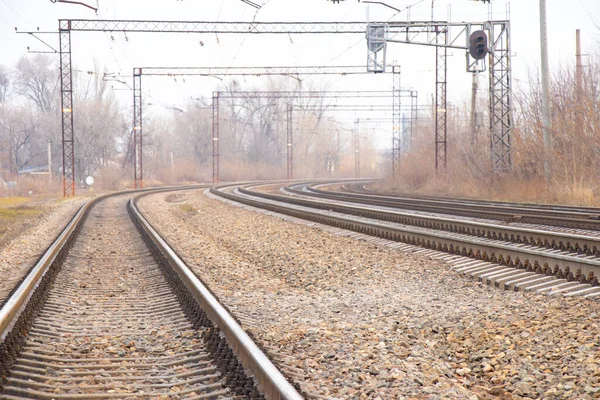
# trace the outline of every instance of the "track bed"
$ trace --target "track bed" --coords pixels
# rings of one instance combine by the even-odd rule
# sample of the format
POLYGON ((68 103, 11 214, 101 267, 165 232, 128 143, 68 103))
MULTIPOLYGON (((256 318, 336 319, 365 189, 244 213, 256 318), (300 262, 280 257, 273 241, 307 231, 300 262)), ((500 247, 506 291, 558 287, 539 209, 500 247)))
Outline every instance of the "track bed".
MULTIPOLYGON (((248 394, 255 390, 251 379, 247 382, 227 382, 220 369, 222 362, 211 355, 215 353, 212 329, 191 322, 179 300, 127 212, 126 202, 130 196, 119 196, 102 201, 92 209, 54 281, 47 298, 30 330, 22 350, 0 395, 0 399, 56 399, 213 398, 217 399, 234 398, 233 392, 225 386, 249 387, 248 394)), ((227 359, 227 352, 224 348, 219 350, 227 359)))

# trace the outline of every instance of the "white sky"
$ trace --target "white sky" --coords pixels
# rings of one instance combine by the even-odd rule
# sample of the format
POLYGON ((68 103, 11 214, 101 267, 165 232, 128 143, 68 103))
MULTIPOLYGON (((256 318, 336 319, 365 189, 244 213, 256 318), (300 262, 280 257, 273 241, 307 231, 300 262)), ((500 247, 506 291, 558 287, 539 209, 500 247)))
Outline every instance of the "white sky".
MULTIPOLYGON (((363 35, 228 35, 118 33, 89 33, 73 32, 73 64, 80 70, 92 69, 95 59, 108 70, 130 75, 133 67, 146 66, 268 66, 319 65, 364 65, 366 61, 366 44, 363 35)), ((33 50, 44 50, 43 45, 27 35, 14 34, 14 26, 22 30, 57 30, 59 18, 74 18, 249 21, 254 18, 258 21, 366 21, 367 5, 350 0, 337 4, 322 0, 253 0, 264 6, 258 11, 238 0, 81 0, 99 8, 99 14, 81 6, 53 3, 48 0, 0 0, 0 63, 12 67, 26 51, 27 45, 33 50)), ((575 46, 575 29, 581 28, 584 54, 599 47, 600 29, 595 27, 594 20, 600 25, 600 0, 548 0, 549 39, 551 67, 574 62, 575 46)), ((513 63, 513 76, 515 83, 526 78, 528 68, 536 69, 539 64, 539 33, 538 0, 493 1, 493 17, 504 20, 509 6, 512 27, 513 63)), ((401 64, 403 86, 409 86, 419 91, 420 103, 429 103, 434 87, 435 49, 395 44, 388 46, 388 62, 395 60, 401 64)), ((221 82, 208 78, 188 78, 184 84, 181 79, 165 78, 144 78, 144 92, 147 101, 179 106, 186 104, 191 97, 209 96, 221 82)), ((338 90, 391 90, 391 76, 331 76, 307 78, 308 82, 338 90)), ((451 21, 482 21, 488 19, 490 11, 488 5, 471 0, 435 0, 435 20, 447 19, 451 3, 451 21)), ((471 75, 466 73, 464 51, 452 50, 449 60, 448 85, 450 101, 459 102, 469 97, 471 75)), ((406 11, 395 17, 401 20, 427 20, 431 18, 431 0, 386 0, 390 4, 401 9, 413 4, 409 16, 406 11)), ((394 15, 394 11, 378 5, 369 5, 370 20, 386 20, 394 15)), ((131 93, 127 91, 116 91, 124 107, 130 107, 131 93)), ((47 35, 43 38, 58 49, 58 35, 47 35)), ((245 78, 247 82, 259 86, 267 78, 245 78)), ((486 85, 488 79, 482 79, 481 84, 486 85)), ((370 114, 357 117, 382 116, 370 114)), ((125 88, 116 82, 114 87, 125 88)))

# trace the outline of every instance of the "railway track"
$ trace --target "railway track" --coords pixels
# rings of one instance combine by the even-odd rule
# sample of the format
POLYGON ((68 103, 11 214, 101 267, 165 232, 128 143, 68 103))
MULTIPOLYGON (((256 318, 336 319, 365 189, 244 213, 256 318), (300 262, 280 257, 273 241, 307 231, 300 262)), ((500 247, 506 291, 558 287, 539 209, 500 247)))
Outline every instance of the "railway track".
POLYGON ((451 215, 493 219, 507 223, 515 222, 542 225, 546 225, 595 231, 600 231, 600 208, 554 205, 491 201, 481 201, 466 199, 455 199, 426 196, 415 197, 373 192, 367 189, 363 182, 354 183, 342 184, 343 192, 325 190, 314 187, 306 187, 305 194, 318 196, 322 198, 337 199, 359 203, 411 210, 446 214, 451 215))
POLYGON ((351 204, 341 201, 339 196, 335 201, 328 198, 318 200, 311 196, 304 196, 304 190, 286 189, 292 192, 292 196, 265 193, 246 185, 246 187, 226 187, 210 189, 214 194, 256 207, 380 238, 390 242, 401 242, 411 246, 422 247, 447 254, 446 258, 460 271, 467 273, 484 282, 509 290, 532 290, 554 294, 581 295, 591 298, 599 297, 598 277, 600 273, 600 259, 597 252, 600 247, 600 237, 560 232, 556 230, 528 229, 513 227, 490 220, 483 222, 460 218, 450 218, 399 211, 380 206, 366 206, 362 204, 351 204))
POLYGON ((300 395, 211 294, 140 214, 135 204, 137 194, 128 193, 99 199, 82 209, 0 310, 0 399, 243 399, 302 399, 300 395))
POLYGON ((304 184, 290 187, 284 187, 283 191, 294 195, 307 196, 312 198, 325 199, 326 207, 332 210, 378 219, 402 223, 408 225, 465 234, 473 236, 556 250, 569 254, 576 253, 588 256, 600 257, 600 232, 584 231, 568 228, 515 223, 506 223, 490 218, 479 218, 446 216, 443 212, 431 213, 408 211, 378 205, 362 206, 365 202, 361 200, 357 202, 353 195, 333 194, 314 189, 309 185, 304 184), (362 204, 358 207, 353 207, 354 204, 362 204))

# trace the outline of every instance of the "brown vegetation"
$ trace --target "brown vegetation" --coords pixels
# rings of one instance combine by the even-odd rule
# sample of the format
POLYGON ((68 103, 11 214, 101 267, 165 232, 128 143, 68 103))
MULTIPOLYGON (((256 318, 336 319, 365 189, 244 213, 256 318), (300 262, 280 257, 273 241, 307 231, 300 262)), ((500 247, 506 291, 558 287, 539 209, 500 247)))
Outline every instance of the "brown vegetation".
MULTIPOLYGON (((434 156, 431 131, 420 130, 415 145, 415 151, 404 158, 399 176, 395 181, 389 180, 381 187, 404 193, 519 201, 557 203, 600 206, 598 181, 599 177, 600 147, 596 139, 600 131, 600 64, 597 58, 589 57, 588 68, 584 69, 581 86, 577 84, 574 68, 563 67, 554 74, 551 84, 551 101, 553 149, 548 154, 544 152, 541 127, 540 85, 537 77, 533 76, 524 84, 519 85, 514 95, 515 104, 514 115, 515 126, 512 137, 513 149, 513 169, 509 173, 498 174, 493 171, 491 165, 489 134, 484 128, 472 134, 469 123, 470 118, 466 108, 448 114, 448 162, 446 171, 436 171, 433 165, 434 156), (543 167, 545 156, 551 161, 551 172, 549 182, 545 181, 543 167)), ((480 104, 479 108, 487 108, 485 104, 480 104)))
POLYGON ((12 197, 8 199, 0 199, 0 248, 11 239, 17 236, 27 228, 30 224, 43 210, 40 205, 32 206, 28 204, 29 200, 21 197, 12 197))
MULTIPOLYGON (((535 75, 517 85, 513 97, 515 125, 512 136, 514 168, 509 173, 498 174, 493 171, 490 159, 490 140, 485 121, 476 131, 471 130, 468 104, 448 106, 448 164, 445 171, 435 171, 432 123, 421 116, 414 138, 411 152, 403 157, 398 179, 385 182, 385 189, 407 193, 509 200, 597 205, 600 149, 595 139, 600 127, 600 66, 597 57, 589 57, 580 83, 572 67, 563 67, 557 70, 552 81, 553 149, 546 154, 542 147, 539 82, 535 75), (551 160, 552 170, 547 183, 541 169, 545 158, 551 160)), ((285 178, 287 157, 287 106, 293 103, 293 134, 294 178, 354 177, 354 158, 350 133, 337 121, 327 116, 325 98, 231 98, 224 95, 220 102, 220 181, 229 181, 285 178)), ((13 73, 0 67, 0 196, 59 195, 61 191, 61 145, 55 65, 50 59, 41 56, 21 60, 13 73), (53 154, 52 172, 55 179, 50 183, 45 175, 27 175, 23 173, 34 167, 39 172, 47 163, 48 142, 53 154)), ((94 191, 118 190, 132 187, 133 143, 129 117, 120 112, 118 105, 98 74, 77 77, 76 158, 76 184, 84 189, 87 175, 95 178, 94 191)), ((209 99, 197 99, 182 108, 163 105, 145 108, 144 121, 144 186, 212 181, 212 112, 209 99)), ((361 137, 361 176, 380 176, 389 170, 389 163, 363 130, 361 137)), ((222 93, 253 90, 298 90, 288 79, 273 79, 258 89, 233 81, 221 87, 222 93)), ((488 110, 483 91, 477 109, 488 110)), ((307 86, 303 90, 316 90, 307 86)))

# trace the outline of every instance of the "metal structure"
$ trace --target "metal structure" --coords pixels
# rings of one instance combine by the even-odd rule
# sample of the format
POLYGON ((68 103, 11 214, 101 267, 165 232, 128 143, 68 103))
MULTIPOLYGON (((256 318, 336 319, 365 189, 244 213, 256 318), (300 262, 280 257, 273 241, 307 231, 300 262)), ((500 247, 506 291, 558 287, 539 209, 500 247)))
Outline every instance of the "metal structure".
POLYGON ((401 158, 403 154, 410 150, 412 136, 416 130, 418 100, 417 91, 410 90, 407 96, 402 93, 408 91, 402 90, 401 83, 400 66, 392 65, 393 85, 393 92, 398 95, 393 95, 392 118, 393 131, 392 150, 392 176, 395 176, 400 164, 401 158), (410 107, 410 125, 408 129, 404 126, 403 122, 404 118, 402 112, 402 97, 409 97, 410 107))
POLYGON ((329 99, 350 98, 367 98, 371 99, 376 98, 390 98, 394 96, 394 91, 380 91, 376 90, 368 91, 362 91, 358 90, 354 91, 329 91, 325 92, 317 91, 257 91, 236 91, 220 92, 223 98, 227 97, 228 98, 280 98, 284 99, 297 98, 325 98, 329 99))
MULTIPOLYGON (((401 97, 399 96, 393 96, 392 127, 392 176, 395 177, 400 164, 400 160, 402 152, 403 142, 402 144, 401 121, 402 116, 401 111, 401 97)), ((393 84, 393 92, 395 93, 401 89, 401 81, 400 66, 395 65, 392 66, 393 84)))
MULTIPOLYGON (((355 118, 354 121, 353 141, 354 145, 355 172, 355 178, 360 178, 360 125, 364 123, 389 123, 391 120, 394 124, 396 121, 394 117, 390 118, 355 118)), ((393 141, 397 139, 394 136, 393 141)), ((392 168, 394 168, 394 164, 392 164, 392 168)))
POLYGON ((412 144, 415 134, 417 130, 418 122, 418 112, 419 108, 418 103, 418 91, 412 91, 411 93, 410 102, 411 106, 410 107, 410 120, 409 143, 406 151, 412 151, 412 144))
POLYGON ((71 52, 70 29, 64 29, 69 27, 70 23, 64 21, 60 21, 59 30, 60 70, 61 96, 61 113, 63 165, 63 196, 75 196, 75 170, 74 137, 73 114, 73 92, 72 73, 71 52))
POLYGON ((385 55, 388 42, 392 42, 451 48, 466 49, 470 32, 473 27, 494 32, 490 37, 490 91, 492 99, 490 123, 493 138, 492 143, 494 157, 500 159, 494 161, 494 166, 503 165, 510 165, 510 136, 512 125, 512 114, 510 71, 510 38, 509 21, 492 21, 479 23, 435 21, 414 21, 354 22, 222 22, 200 21, 111 20, 59 19, 61 94, 63 146, 63 168, 64 196, 72 196, 75 192, 74 143, 71 62, 71 32, 105 32, 184 33, 253 34, 366 34, 368 41, 368 60, 374 60, 367 65, 369 72, 383 72, 385 68, 385 55), (443 33, 447 39, 442 42, 436 38, 443 33), (457 28, 459 33, 453 34, 457 28))
POLYGON ((287 142, 286 140, 287 148, 287 179, 293 179, 293 119, 292 121, 293 115, 293 106, 289 103, 286 110, 287 116, 286 120, 287 124, 286 123, 287 131, 287 142))
POLYGON ((491 24, 489 29, 491 45, 493 51, 490 55, 489 89, 490 103, 490 122, 492 162, 495 171, 509 171, 512 167, 512 153, 511 132, 513 124, 512 105, 512 82, 510 46, 510 33, 508 24, 499 26, 491 24))
POLYGON ((272 76, 276 75, 285 76, 310 75, 351 75, 370 74, 364 66, 277 66, 255 67, 223 67, 200 66, 196 67, 144 67, 138 68, 143 75, 148 76, 164 76, 168 77, 181 76, 272 76))
POLYGON ((134 155, 134 189, 143 188, 143 129, 142 106, 141 70, 137 69, 134 69, 133 78, 133 108, 133 129, 134 147, 133 151, 134 155))
MULTIPOLYGON (((435 166, 436 170, 445 169, 447 160, 447 47, 436 47, 436 82, 435 105, 435 166)), ((446 43, 447 39, 445 34, 436 35, 436 44, 446 43)))
MULTIPOLYGON (((141 67, 133 69, 134 89, 134 149, 135 159, 134 176, 135 188, 141 188, 143 184, 142 167, 143 152, 142 147, 142 123, 141 119, 143 105, 141 87, 141 80, 143 76, 175 77, 184 76, 254 76, 271 75, 290 76, 295 77, 301 75, 345 75, 368 74, 363 66, 307 66, 287 67, 282 67, 153 67, 141 67)), ((218 96, 223 96, 226 92, 213 93, 213 183, 219 183, 219 160, 220 156, 219 137, 218 104, 218 96)), ((288 177, 293 175, 293 159, 290 146, 291 141, 287 140, 288 154, 288 177)), ((414 92, 399 88, 388 94, 392 96, 396 93, 400 97, 414 92)), ((377 97, 381 94, 385 96, 388 92, 371 92, 370 96, 377 97)), ((320 92, 297 92, 301 93, 307 93, 307 96, 317 97, 320 92)), ((288 113, 288 132, 292 127, 291 122, 292 118, 291 113, 288 113)), ((333 93, 335 98, 339 97, 341 92, 328 92, 333 93)), ((374 108, 372 104, 367 107, 374 108)))
POLYGON ((213 134, 212 141, 213 139, 212 148, 212 180, 213 184, 219 183, 219 163, 220 152, 219 139, 219 92, 214 92, 212 102, 212 116, 213 128, 212 130, 213 134))
POLYGON ((360 143, 359 124, 358 119, 355 121, 353 133, 353 149, 355 164, 355 178, 360 178, 360 143))
POLYGON ((387 24, 381 24, 373 23, 367 25, 367 30, 366 34, 367 38, 367 68, 369 72, 378 73, 385 72, 386 68, 386 51, 389 28, 387 24))
MULTIPOLYGON (((326 98, 330 99, 351 98, 395 98, 401 96, 412 97, 416 98, 416 92, 412 90, 406 90, 400 89, 396 91, 331 91, 327 92, 309 91, 236 91, 218 92, 219 98, 234 99, 250 99, 255 98, 284 99, 289 100, 309 98, 326 98)), ((325 110, 324 108, 313 109, 294 106, 288 103, 287 122, 288 138, 292 136, 288 133, 292 127, 292 116, 291 109, 296 109, 306 111, 314 111, 321 112, 325 110)), ((213 182, 219 182, 219 154, 213 153, 213 182)), ((287 142, 288 151, 287 155, 288 159, 288 177, 293 174, 293 157, 289 139, 287 142)), ((219 135, 218 131, 219 126, 213 119, 213 140, 218 140, 219 135)), ((341 108, 333 111, 353 111, 348 108, 345 109, 341 108)), ((213 106, 218 108, 219 104, 213 100, 213 106)), ((358 144, 355 139, 355 151, 359 148, 358 144)), ((213 115, 218 114, 218 109, 213 111, 213 115)), ((360 168, 360 163, 358 160, 358 171, 360 168)), ((416 110, 410 112, 416 114, 416 110)), ((397 151, 400 153, 401 149, 397 151)))
MULTIPOLYGON (((447 119, 446 115, 447 63, 447 48, 468 50, 470 34, 478 29, 488 33, 489 91, 490 95, 489 114, 489 122, 491 141, 491 159, 494 170, 500 172, 509 170, 512 166, 512 154, 511 134, 513 122, 512 115, 512 91, 511 68, 510 23, 507 19, 498 21, 472 22, 442 22, 416 23, 412 22, 372 23, 368 25, 388 28, 384 35, 386 42, 401 43, 436 47, 436 73, 435 122, 436 168, 445 167, 447 159, 447 119), (419 29, 413 30, 417 25, 419 29)), ((485 68, 481 69, 478 62, 467 53, 466 64, 468 72, 482 72, 485 68)), ((386 46, 380 46, 377 51, 386 52, 386 46)), ((375 51, 375 45, 368 52, 375 51)), ((376 57, 370 54, 370 59, 376 57)))

